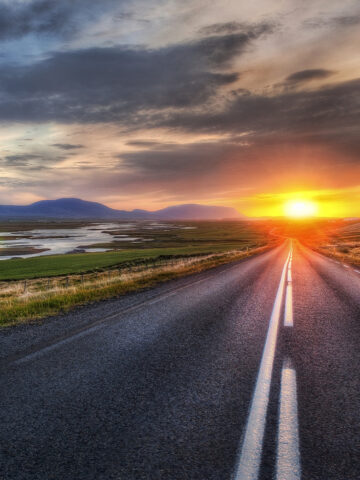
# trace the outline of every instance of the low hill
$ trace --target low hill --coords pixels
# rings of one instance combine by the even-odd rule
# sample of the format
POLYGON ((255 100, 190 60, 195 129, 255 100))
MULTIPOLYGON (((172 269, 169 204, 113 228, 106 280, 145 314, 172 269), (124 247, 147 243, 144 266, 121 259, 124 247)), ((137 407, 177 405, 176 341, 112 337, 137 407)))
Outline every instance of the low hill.
POLYGON ((0 219, 26 218, 30 219, 39 218, 70 219, 93 219, 116 220, 203 220, 238 219, 245 218, 234 209, 227 207, 192 204, 179 205, 166 208, 157 211, 137 210, 128 211, 112 209, 100 203, 82 200, 75 198, 62 198, 60 199, 39 201, 26 206, 6 205, 0 205, 0 219))

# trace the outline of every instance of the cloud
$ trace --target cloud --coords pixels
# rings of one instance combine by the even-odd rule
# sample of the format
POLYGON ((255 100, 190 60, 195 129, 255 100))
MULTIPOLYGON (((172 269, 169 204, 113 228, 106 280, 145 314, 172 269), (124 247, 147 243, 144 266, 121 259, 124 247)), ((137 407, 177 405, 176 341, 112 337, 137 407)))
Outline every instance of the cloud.
POLYGON ((324 27, 330 27, 334 28, 335 27, 344 28, 356 26, 360 23, 360 14, 355 14, 353 15, 344 15, 334 16, 329 18, 319 17, 308 19, 304 22, 304 26, 313 29, 324 27))
POLYGON ((256 94, 245 91, 234 91, 223 109, 217 111, 179 112, 161 119, 154 125, 172 128, 176 127, 191 132, 197 131, 202 132, 224 133, 237 132, 253 132, 254 139, 259 134, 274 134, 278 132, 297 135, 305 134, 322 135, 327 132, 330 139, 334 132, 341 133, 347 137, 352 137, 351 133, 360 120, 360 78, 351 81, 339 83, 312 90, 283 91, 274 95, 256 94))
MULTIPOLYGON (((310 180, 324 187, 328 183, 342 186, 356 183, 360 165, 359 159, 360 143, 357 127, 360 121, 360 79, 329 86, 310 91, 283 92, 272 96, 258 95, 247 92, 236 92, 223 110, 215 112, 178 112, 161 120, 161 125, 167 128, 175 128, 189 134, 210 134, 219 136, 218 142, 200 142, 181 145, 139 145, 141 150, 119 154, 121 161, 118 168, 125 167, 126 173, 117 180, 121 188, 146 188, 146 182, 164 191, 190 194, 194 191, 205 192, 206 188, 214 193, 221 191, 224 185, 231 189, 244 188, 250 185, 265 188, 270 181, 273 188, 280 188, 283 184, 292 185, 297 188, 306 188, 310 180)), ((115 182, 115 176, 110 182, 115 182)))
POLYGON ((257 35, 265 33, 269 33, 273 31, 274 25, 270 23, 248 24, 250 23, 233 21, 232 22, 218 23, 212 24, 201 28, 199 31, 200 34, 208 36, 209 35, 225 35, 237 33, 241 32, 245 33, 249 33, 253 35, 257 35))
POLYGON ((52 146, 66 151, 80 149, 84 148, 84 145, 78 144, 71 144, 61 143, 58 143, 50 145, 52 146))
POLYGON ((3 187, 9 187, 9 186, 17 188, 22 187, 25 183, 22 181, 18 179, 9 177, 7 176, 0 176, 0 186, 3 187))
POLYGON ((121 161, 119 165, 140 175, 140 177, 153 177, 162 181, 167 181, 173 179, 177 176, 182 177, 205 175, 209 171, 213 172, 218 167, 223 166, 227 155, 231 155, 234 151, 235 145, 231 142, 222 141, 220 142, 198 142, 184 145, 178 144, 163 146, 155 146, 144 151, 128 152, 117 155, 121 161))
MULTIPOLYGON (((220 140, 212 142, 196 142, 188 144, 156 145, 141 150, 121 153, 116 156, 118 164, 111 169, 103 169, 87 176, 87 185, 91 184, 91 189, 98 194, 117 192, 121 191, 122 195, 155 195, 159 199, 164 197, 171 198, 177 201, 186 198, 216 198, 229 180, 232 188, 236 187, 237 191, 241 190, 249 179, 253 170, 255 175, 256 166, 252 169, 248 164, 245 157, 241 152, 241 147, 238 143, 220 140)), ((78 181, 77 177, 70 182, 78 181)))
POLYGON ((16 121, 110 122, 128 118, 128 114, 138 112, 142 110, 192 107, 203 104, 216 95, 219 88, 230 85, 238 80, 239 74, 231 70, 232 61, 244 52, 251 43, 263 33, 256 28, 245 33, 230 34, 204 37, 193 41, 155 49, 121 47, 85 49, 66 52, 59 52, 44 60, 31 65, 23 66, 8 65, 0 71, 0 88, 2 92, 0 104, 0 119, 16 121))
MULTIPOLYGON (((207 36, 188 42, 155 49, 120 47, 86 49, 56 53, 47 59, 28 66, 9 66, 0 70, 0 120, 5 121, 83 123, 114 123, 130 129, 174 128, 187 132, 210 133, 253 132, 252 141, 259 135, 286 131, 290 134, 303 135, 315 131, 318 136, 328 135, 333 142, 333 130, 339 131, 352 145, 354 140, 348 132, 360 120, 359 109, 360 80, 349 81, 311 90, 252 92, 238 88, 240 75, 232 65, 235 59, 244 53, 254 40, 268 30, 264 25, 260 30, 255 25, 253 30, 207 36)), ((311 80, 328 78, 335 72, 327 68, 299 70, 287 77, 286 84, 300 86, 311 80)), ((78 144, 57 143, 52 145, 60 149, 69 151, 81 148, 78 144)), ((141 147, 140 143, 129 146, 141 147)), ((152 145, 142 144, 145 148, 152 145)))
MULTIPOLYGON (((99 195, 119 192, 123 195, 143 195, 159 199, 166 198, 172 201, 181 201, 185 199, 198 199, 237 198, 255 191, 275 191, 284 187, 296 190, 307 189, 310 181, 319 188, 331 185, 336 188, 357 183, 357 176, 360 172, 354 153, 346 157, 343 150, 336 150, 338 139, 331 144, 327 144, 327 137, 291 135, 279 132, 269 133, 263 135, 249 136, 220 137, 216 140, 182 144, 154 145, 134 151, 121 152, 117 156, 118 164, 110 169, 104 169, 86 177, 87 184, 91 191, 99 195)), ((79 180, 76 175, 70 183, 76 185, 79 180)), ((359 148, 360 140, 356 140, 359 148)))
POLYGON ((147 140, 132 140, 126 142, 126 145, 134 147, 146 148, 150 147, 154 147, 156 146, 160 148, 164 146, 164 143, 162 142, 147 140))
MULTIPOLYGON (((30 67, 32 82, 19 78, 19 85, 12 81, 8 88, 19 98, 36 97, 41 107, 42 98, 49 96, 40 110, 41 115, 54 115, 68 122, 82 119, 83 123, 100 121, 109 122, 135 130, 168 129, 189 135, 210 134, 225 138, 218 144, 200 142, 182 146, 169 143, 168 138, 161 142, 146 139, 130 140, 124 144, 139 150, 120 154, 119 173, 112 172, 105 186, 130 189, 134 182, 140 186, 147 179, 160 187, 160 181, 172 183, 171 178, 176 175, 186 180, 177 182, 187 191, 195 186, 193 179, 208 179, 215 191, 217 173, 227 171, 226 182, 231 183, 231 176, 247 178, 250 163, 258 170, 262 156, 268 158, 268 154, 284 147, 291 155, 306 144, 317 150, 327 148, 344 157, 344 163, 357 162, 360 142, 356 127, 360 121, 360 79, 325 86, 310 90, 275 91, 254 93, 237 88, 227 93, 220 91, 228 83, 220 83, 215 86, 203 85, 204 78, 213 78, 208 53, 199 55, 199 42, 192 43, 150 51, 142 49, 135 50, 111 49, 104 51, 99 49, 63 55, 59 65, 52 64, 34 72, 30 67), (180 68, 166 73, 171 80, 168 91, 162 92, 165 62, 173 62, 180 68), (174 103, 174 99, 169 97, 169 92, 180 93, 186 83, 189 101, 174 103), (65 66, 69 74, 61 78, 60 73, 65 66), (178 49, 189 54, 183 61, 178 49), (217 102, 216 108, 209 108, 209 100, 217 102), (46 108, 47 102, 56 101, 52 108, 46 108), (202 88, 201 102, 195 93, 202 88), (106 71, 106 65, 112 65, 112 70, 106 71), (87 87, 85 78, 91 78, 87 87), (99 68, 99 62, 104 62, 104 66, 99 68), (200 60, 193 64, 194 57, 200 60)), ((318 77, 326 74, 327 70, 317 69, 311 73, 302 71, 293 74, 301 84, 301 78, 318 77)), ((71 154, 81 147, 81 143, 57 143, 52 145, 71 154)), ((216 63, 220 66, 232 56, 224 60, 220 54, 216 63)), ((0 115, 7 119, 5 110, 0 108, 0 115)), ((23 104, 19 114, 24 115, 25 109, 23 104)), ((49 160, 44 156, 42 161, 47 165, 49 160)), ((0 83, 5 74, 0 74, 0 83)), ((223 46, 223 37, 219 44, 223 46)))
POLYGON ((98 19, 100 15, 109 10, 122 4, 123 2, 119 0, 103 0, 100 2, 90 2, 86 0, 33 0, 27 1, 11 0, 10 2, 2 0, 0 3, 0 40, 17 39, 29 34, 35 34, 39 35, 44 34, 66 35, 75 34, 80 24, 81 28, 86 22, 98 19))
POLYGON ((345 16, 341 16, 335 17, 332 19, 332 23, 343 27, 354 26, 358 25, 360 22, 360 15, 349 15, 345 16))
POLYGON ((305 69, 307 70, 302 70, 294 73, 290 75, 286 78, 286 83, 293 84, 303 83, 308 81, 315 80, 319 80, 327 78, 333 75, 335 72, 330 70, 322 69, 305 69))
POLYGON ((35 154, 16 154, 14 155, 10 155, 5 157, 5 162, 7 165, 19 167, 20 166, 27 166, 31 161, 40 159, 43 158, 39 155, 35 154))
POLYGON ((43 152, 39 153, 20 153, 16 154, 8 155, 1 159, 1 163, 6 167, 20 170, 25 168, 27 170, 31 169, 37 171, 49 168, 53 165, 61 162, 71 157, 71 153, 68 154, 68 156, 62 155, 55 155, 50 152, 43 152))
POLYGON ((329 84, 355 75, 352 60, 357 30, 351 27, 360 21, 343 7, 330 8, 324 13, 317 4, 306 10, 289 11, 299 2, 287 2, 271 11, 265 0, 255 7, 232 1, 220 11, 217 5, 207 8, 206 2, 140 1, 105 0, 101 3, 84 0, 0 0, 0 40, 9 40, 1 58, 0 83, 0 121, 3 125, 1 169, 28 184, 28 190, 38 195, 52 195, 55 189, 63 196, 77 192, 84 196, 99 194, 98 199, 131 195, 138 204, 172 198, 193 199, 198 196, 203 198, 240 197, 242 190, 274 188, 304 182, 309 178, 315 182, 344 182, 345 171, 353 170, 348 182, 355 182, 359 163, 360 140, 357 129, 360 119, 360 79, 329 84), (304 28, 303 18, 318 15, 324 27, 317 32, 304 28), (140 13, 148 24, 133 21, 140 13), (339 51, 347 45, 347 53, 343 59, 339 51), (275 18, 280 21, 276 24, 263 18, 275 18), (23 52, 19 44, 29 44, 23 52), (205 20, 209 24, 198 30, 205 20))

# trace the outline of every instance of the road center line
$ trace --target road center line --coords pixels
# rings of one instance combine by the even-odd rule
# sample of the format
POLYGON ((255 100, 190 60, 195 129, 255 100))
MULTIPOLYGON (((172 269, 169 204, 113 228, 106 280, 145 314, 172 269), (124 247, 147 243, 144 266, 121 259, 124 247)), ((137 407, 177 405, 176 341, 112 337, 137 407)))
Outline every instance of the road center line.
POLYGON ((301 474, 299 444, 299 437, 297 399, 296 372, 291 363, 290 359, 286 358, 283 364, 281 376, 280 404, 279 415, 279 424, 277 446, 276 480, 301 480, 301 474))
POLYGON ((269 397, 278 331, 286 274, 290 256, 290 252, 284 265, 281 276, 270 320, 266 339, 259 370, 246 427, 245 433, 243 439, 239 458, 236 467, 234 480, 256 480, 258 477, 261 459, 264 434, 269 397))
POLYGON ((292 283, 292 279, 291 262, 290 262, 288 267, 287 276, 287 282, 286 289, 285 302, 284 325, 286 327, 293 327, 293 302, 292 283))

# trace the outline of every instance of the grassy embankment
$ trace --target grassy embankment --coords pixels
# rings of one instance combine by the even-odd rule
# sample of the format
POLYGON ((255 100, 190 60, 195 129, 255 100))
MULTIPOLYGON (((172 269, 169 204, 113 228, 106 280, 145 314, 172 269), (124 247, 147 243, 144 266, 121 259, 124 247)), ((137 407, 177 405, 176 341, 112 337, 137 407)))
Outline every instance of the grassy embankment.
POLYGON ((19 280, 77 274, 114 268, 120 265, 127 267, 163 256, 168 257, 172 257, 203 254, 227 251, 227 246, 218 246, 214 245, 213 247, 188 247, 155 249, 113 251, 109 252, 76 254, 43 256, 26 259, 21 259, 5 260, 0 262, 0 281, 19 280))
POLYGON ((0 326, 6 326, 55 314, 75 306, 120 295, 151 286, 175 278, 197 272, 246 257, 266 250, 272 244, 262 229, 254 226, 237 222, 205 222, 192 225, 197 229, 169 232, 161 232, 156 236, 151 232, 156 248, 144 248, 143 244, 135 248, 102 253, 62 255, 0 261, 0 326))
POLYGON ((315 247, 319 252, 338 260, 338 261, 359 267, 360 265, 360 221, 345 221, 341 220, 335 223, 337 224, 329 225, 324 234, 323 239, 315 247))

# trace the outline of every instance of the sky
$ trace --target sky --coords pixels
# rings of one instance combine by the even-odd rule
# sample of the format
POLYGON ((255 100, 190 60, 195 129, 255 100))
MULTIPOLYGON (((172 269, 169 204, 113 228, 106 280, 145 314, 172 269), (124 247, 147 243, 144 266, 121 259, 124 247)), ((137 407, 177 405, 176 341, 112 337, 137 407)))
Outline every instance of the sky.
POLYGON ((181 203, 195 203, 230 206, 249 216, 283 215, 285 203, 290 200, 316 201, 319 216, 360 216, 360 1, 353 0, 101 0, 0 0, 0 204, 27 204, 38 200, 72 196, 104 203, 112 207, 125 209, 144 208, 152 210, 181 203))

